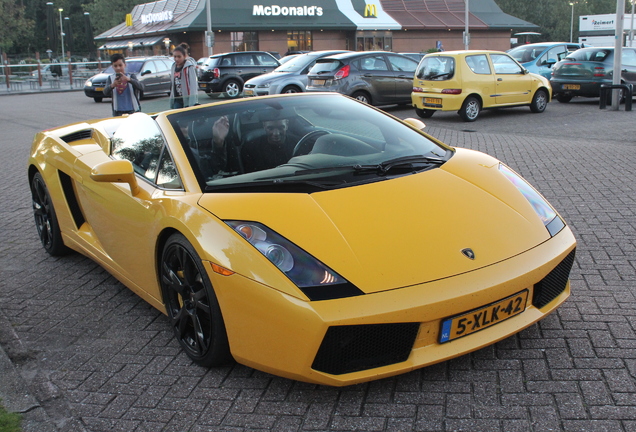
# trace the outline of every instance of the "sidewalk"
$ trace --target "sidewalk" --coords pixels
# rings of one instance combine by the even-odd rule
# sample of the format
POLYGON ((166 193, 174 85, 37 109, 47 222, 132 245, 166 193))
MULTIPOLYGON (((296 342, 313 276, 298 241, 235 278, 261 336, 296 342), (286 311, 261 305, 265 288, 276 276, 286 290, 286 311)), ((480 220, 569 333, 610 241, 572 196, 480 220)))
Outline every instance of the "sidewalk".
POLYGON ((8 88, 6 83, 4 77, 0 77, 0 96, 7 95, 16 95, 40 93, 62 92, 75 91, 83 91, 85 79, 74 79, 72 87, 68 78, 55 81, 51 80, 47 81, 42 81, 42 87, 37 80, 11 80, 8 88))

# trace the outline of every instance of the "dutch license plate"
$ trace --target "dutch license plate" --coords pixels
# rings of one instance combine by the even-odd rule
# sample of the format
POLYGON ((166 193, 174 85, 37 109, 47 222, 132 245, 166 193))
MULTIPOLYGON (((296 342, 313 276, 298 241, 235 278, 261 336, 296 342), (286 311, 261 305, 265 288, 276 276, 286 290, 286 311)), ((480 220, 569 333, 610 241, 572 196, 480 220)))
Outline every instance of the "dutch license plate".
POLYGON ((312 84, 317 86, 320 85, 320 86, 325 85, 326 80, 312 80, 312 84))
POLYGON ((97 87, 96 86, 95 91, 103 91, 104 89, 104 87, 97 87))
POLYGON ((516 294, 491 304, 445 320, 441 323, 440 343, 451 341, 492 326, 514 316, 519 314, 524 311, 527 303, 528 293, 527 289, 516 294))
POLYGON ((563 84, 562 87, 565 90, 580 90, 580 85, 574 84, 563 84))
POLYGON ((440 98, 424 98, 424 103, 427 104, 432 104, 441 105, 442 103, 442 99, 440 98))
POLYGON ((204 83, 201 83, 198 85, 202 88, 206 88, 207 86, 208 85, 204 83))
POLYGON ((244 89, 244 95, 246 96, 250 96, 254 95, 254 91, 250 89, 244 89))

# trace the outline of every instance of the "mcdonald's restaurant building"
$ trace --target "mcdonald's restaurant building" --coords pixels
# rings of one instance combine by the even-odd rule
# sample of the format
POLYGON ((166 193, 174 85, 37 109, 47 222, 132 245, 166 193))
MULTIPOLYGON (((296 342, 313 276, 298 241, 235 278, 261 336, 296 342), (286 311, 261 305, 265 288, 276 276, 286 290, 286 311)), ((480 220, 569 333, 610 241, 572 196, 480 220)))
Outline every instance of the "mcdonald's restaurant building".
MULTIPOLYGON (((124 22, 95 37, 103 58, 118 51, 128 56, 169 54, 179 43, 186 42, 191 46, 191 54, 195 59, 208 55, 208 44, 212 45, 212 53, 254 50, 277 52, 282 55, 292 51, 343 49, 359 51, 378 49, 397 52, 424 52, 441 46, 445 50, 464 49, 465 0, 412 0, 408 1, 378 0, 162 0, 135 6, 124 22), (211 3, 210 19, 212 32, 206 37, 207 19, 206 4, 211 3)), ((470 49, 509 50, 511 30, 538 30, 537 26, 502 12, 493 0, 469 0, 469 17, 470 49)))

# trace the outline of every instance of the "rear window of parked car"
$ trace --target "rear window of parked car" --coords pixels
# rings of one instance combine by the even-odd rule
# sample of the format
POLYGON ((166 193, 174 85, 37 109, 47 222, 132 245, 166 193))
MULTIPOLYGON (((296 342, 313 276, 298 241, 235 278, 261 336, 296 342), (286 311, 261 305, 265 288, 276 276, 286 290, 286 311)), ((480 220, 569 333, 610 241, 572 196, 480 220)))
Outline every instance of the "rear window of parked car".
POLYGON ((573 53, 569 54, 567 57, 568 60, 583 61, 596 61, 601 62, 605 60, 609 55, 613 51, 608 49, 594 48, 596 49, 584 49, 578 50, 573 53))
POLYGON ((437 56, 432 57, 424 57, 417 69, 416 76, 421 79, 428 80, 439 81, 451 79, 454 75, 455 69, 455 60, 453 57, 437 56))
POLYGON ((473 72, 477 74, 491 74, 491 70, 486 54, 481 54, 479 55, 472 55, 465 58, 467 64, 471 70, 473 72))

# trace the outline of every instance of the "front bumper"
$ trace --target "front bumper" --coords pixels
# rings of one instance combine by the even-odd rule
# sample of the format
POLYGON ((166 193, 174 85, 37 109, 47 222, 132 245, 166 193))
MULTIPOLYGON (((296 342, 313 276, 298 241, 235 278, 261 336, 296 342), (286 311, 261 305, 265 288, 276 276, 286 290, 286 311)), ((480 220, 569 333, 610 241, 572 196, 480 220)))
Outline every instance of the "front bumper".
POLYGON ((576 242, 569 228, 565 227, 559 234, 544 243, 520 255, 481 269, 449 278, 395 290, 335 300, 308 302, 290 296, 240 275, 222 276, 208 271, 222 309, 232 354, 238 362, 254 368, 296 380, 336 386, 349 385, 399 374, 471 352, 510 336, 540 320, 563 303, 570 294, 568 277, 576 242), (523 290, 529 290, 529 300, 523 312, 495 325, 450 342, 439 343, 441 321, 447 318, 491 304, 523 290), (559 287, 542 288, 555 272, 560 274, 559 287), (379 362, 377 352, 385 347, 402 352, 383 355, 379 362))
POLYGON ((97 86, 84 86, 84 92, 86 96, 91 98, 98 97, 103 97, 101 98, 107 97, 103 94, 103 90, 104 86, 103 85, 99 85, 97 86))

